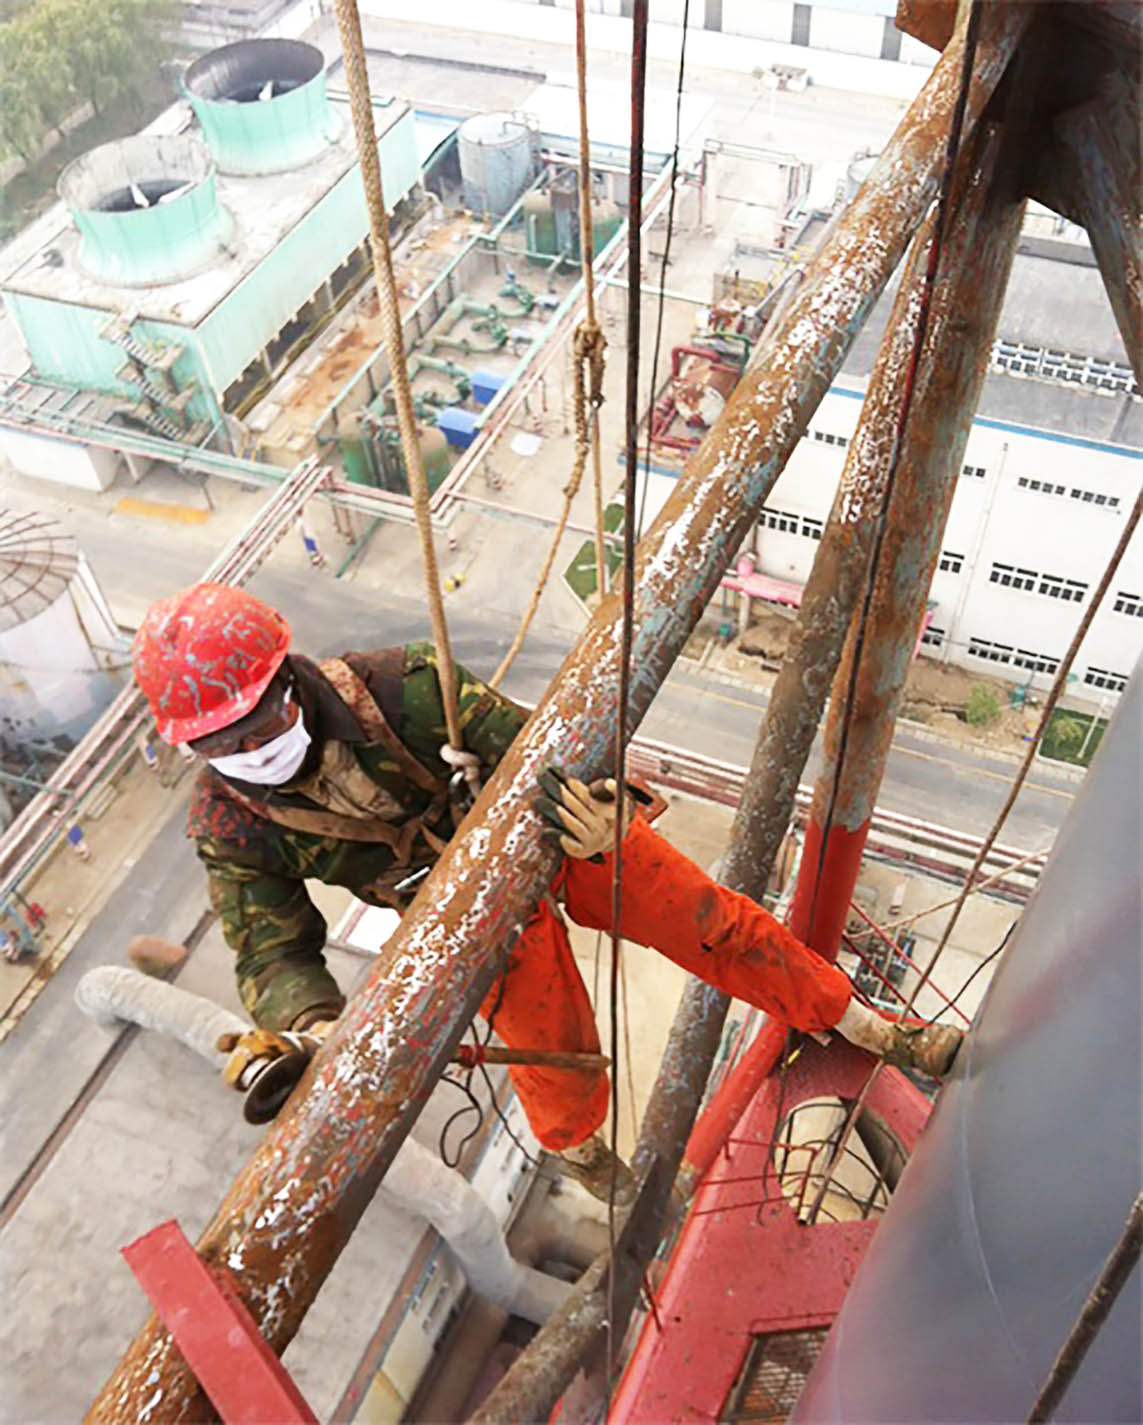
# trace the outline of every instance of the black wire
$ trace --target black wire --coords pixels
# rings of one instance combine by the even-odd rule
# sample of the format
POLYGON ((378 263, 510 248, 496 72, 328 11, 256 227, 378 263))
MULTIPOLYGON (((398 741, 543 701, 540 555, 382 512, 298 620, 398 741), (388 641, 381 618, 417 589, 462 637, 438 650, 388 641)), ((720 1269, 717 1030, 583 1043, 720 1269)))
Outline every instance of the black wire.
POLYGON ((932 293, 936 284, 946 227, 954 172, 966 112, 982 10, 981 0, 971 0, 960 85, 949 131, 926 276, 926 285, 919 312, 900 415, 895 430, 889 466, 875 526, 840 725, 838 749, 826 812, 823 822, 813 890, 806 933, 812 933, 818 897, 823 878, 827 844, 839 795, 867 630, 894 489, 930 318, 932 293))
POLYGON ((481 1130, 484 1120, 484 1109, 470 1087, 473 1071, 469 1070, 462 1081, 447 1074, 441 1075, 441 1082, 451 1085, 466 1095, 468 1101, 450 1115, 440 1130, 438 1149, 441 1160, 451 1169, 456 1169, 467 1146, 481 1130), (449 1154, 447 1141, 448 1135, 455 1122, 471 1112, 476 1114, 474 1126, 459 1140, 455 1153, 449 1154))
POLYGON ((611 1171, 608 1196, 608 1229, 610 1269, 608 1273, 605 1378, 606 1413, 609 1414, 615 1365, 616 1201, 618 1166, 619 1074, 619 962, 622 919, 622 840, 627 792, 625 771, 634 622, 634 572, 636 505, 638 466, 638 402, 641 308, 641 244, 647 43, 649 0, 634 0, 632 8, 631 103, 627 245, 628 266, 627 339, 624 412, 625 456, 622 606, 613 773, 616 784, 616 828, 613 852, 611 910, 611 957, 609 986, 611 1065, 611 1171))
POLYGON ((950 1000, 926 1022, 931 1025, 948 1009, 952 1008, 973 982, 987 966, 993 962, 1004 950, 1019 920, 1012 922, 998 946, 975 968, 950 1000))
POLYGON ((650 377, 650 394, 644 475, 644 482, 636 528, 638 535, 642 533, 648 494, 652 444, 652 429, 657 391, 657 375, 660 359, 665 307, 665 285, 674 229, 674 221, 681 136, 681 110, 684 88, 686 46, 688 30, 690 0, 684 0, 676 96, 674 143, 672 155, 666 234, 661 262, 655 336, 650 377))

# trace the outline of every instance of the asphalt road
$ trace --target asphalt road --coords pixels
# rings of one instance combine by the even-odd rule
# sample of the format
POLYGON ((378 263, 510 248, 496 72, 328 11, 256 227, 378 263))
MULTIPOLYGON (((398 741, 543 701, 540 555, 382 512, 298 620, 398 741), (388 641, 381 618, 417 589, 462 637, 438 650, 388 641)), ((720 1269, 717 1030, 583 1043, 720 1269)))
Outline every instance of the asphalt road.
MULTIPOLYGON (((1013 765, 983 757, 979 752, 897 730, 878 803, 885 809, 982 835, 989 829, 1011 783, 1013 765)), ((656 740, 741 765, 748 765, 768 697, 763 689, 729 683, 682 665, 671 672, 640 730, 656 740)), ((285 609, 293 623, 298 646, 325 656, 351 647, 379 646, 429 636, 428 615, 419 601, 386 594, 384 613, 376 609, 377 597, 345 584, 338 593, 343 615, 342 629, 331 630, 328 605, 317 606, 305 596, 312 583, 270 567, 255 577, 251 589, 285 609)), ((1078 785, 1068 777, 1040 766, 1034 770, 1008 820, 1001 841, 1029 850, 1049 848, 1078 785)), ((489 675, 508 645, 517 625, 495 613, 480 617, 459 605, 448 613, 455 655, 479 674, 489 675)), ((523 701, 537 702, 573 640, 536 624, 505 681, 505 691, 523 701)), ((812 780, 821 762, 816 748, 804 780, 812 780)))

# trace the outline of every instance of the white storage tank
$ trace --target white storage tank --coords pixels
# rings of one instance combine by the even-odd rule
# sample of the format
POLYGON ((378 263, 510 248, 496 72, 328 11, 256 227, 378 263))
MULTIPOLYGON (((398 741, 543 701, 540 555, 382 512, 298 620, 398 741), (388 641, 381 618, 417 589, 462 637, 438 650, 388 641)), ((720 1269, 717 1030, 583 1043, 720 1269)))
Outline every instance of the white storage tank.
POLYGON ((0 510, 0 739, 6 742, 68 743, 78 740, 124 684, 129 647, 72 536, 48 516, 0 510))
POLYGON ((471 116, 461 126, 457 138, 465 207, 477 214, 505 215, 521 195, 531 179, 533 168, 533 134, 522 119, 505 112, 471 116))

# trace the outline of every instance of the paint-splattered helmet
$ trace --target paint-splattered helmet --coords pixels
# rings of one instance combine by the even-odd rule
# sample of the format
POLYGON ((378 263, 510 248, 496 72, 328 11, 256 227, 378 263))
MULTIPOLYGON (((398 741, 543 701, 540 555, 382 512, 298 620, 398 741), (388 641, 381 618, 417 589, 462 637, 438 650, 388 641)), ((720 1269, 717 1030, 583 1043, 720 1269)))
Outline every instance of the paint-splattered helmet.
POLYGON ((290 642, 290 626, 276 610, 241 589, 201 582, 151 605, 133 641, 133 665, 137 683, 150 705, 160 736, 169 743, 188 742, 230 725, 253 710, 283 661, 290 642))

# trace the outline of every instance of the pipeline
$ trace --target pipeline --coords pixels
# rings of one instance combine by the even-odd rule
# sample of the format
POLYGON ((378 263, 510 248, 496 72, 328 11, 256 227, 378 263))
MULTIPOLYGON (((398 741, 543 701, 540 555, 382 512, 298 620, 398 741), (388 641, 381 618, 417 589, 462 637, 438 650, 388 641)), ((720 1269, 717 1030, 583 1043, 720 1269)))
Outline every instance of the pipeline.
MULTIPOLYGON (((467 1179, 414 1139, 405 1139, 380 1189, 393 1205, 436 1229, 456 1258, 473 1290, 494 1304, 533 1323, 542 1324, 561 1305, 571 1286, 513 1259, 495 1215, 467 1179)), ((207 999, 129 967, 106 965, 87 971, 76 986, 75 1001, 83 1013, 109 1032, 129 1023, 160 1033, 185 1045, 216 1069, 224 1064, 228 1055, 216 1047, 221 1034, 248 1032, 249 1022, 207 999)))

